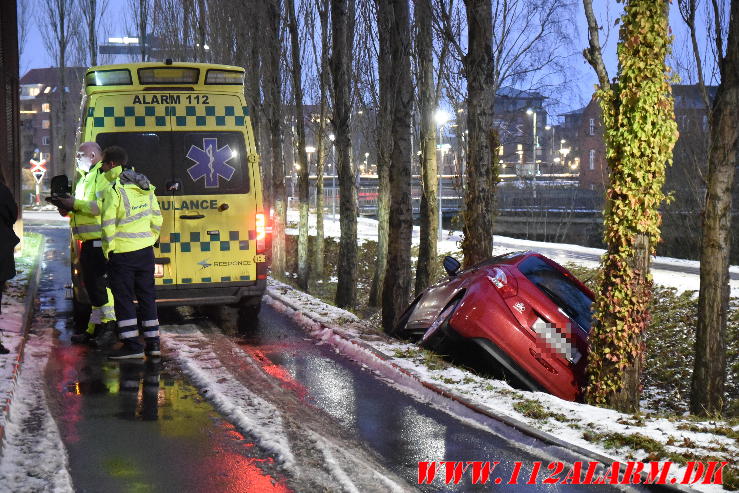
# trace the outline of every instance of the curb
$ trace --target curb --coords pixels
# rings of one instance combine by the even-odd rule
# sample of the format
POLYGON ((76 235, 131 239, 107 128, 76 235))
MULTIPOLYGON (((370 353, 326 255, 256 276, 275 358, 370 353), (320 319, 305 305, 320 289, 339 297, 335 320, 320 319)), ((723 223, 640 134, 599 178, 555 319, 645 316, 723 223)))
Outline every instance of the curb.
MULTIPOLYGON (((320 326, 321 328, 330 330, 345 341, 351 343, 372 354, 381 360, 391 368, 416 381, 422 386, 444 397, 460 404, 475 412, 500 422, 524 434, 554 446, 560 447, 589 461, 595 461, 605 464, 616 462, 614 459, 560 439, 509 416, 498 413, 486 407, 478 405, 465 398, 424 379, 414 372, 403 368, 391 361, 392 357, 362 341, 354 338, 343 330, 329 325, 319 319, 310 312, 304 311, 293 303, 283 295, 268 287, 266 294, 273 301, 301 314, 320 326)), ((688 493, 698 493, 694 489, 680 485, 655 485, 647 485, 655 491, 666 491, 688 493)), ((302 294, 308 294, 303 292, 298 290, 302 294)))
MULTIPOLYGON (((11 376, 12 384, 8 398, 4 402, 0 404, 0 411, 7 422, 9 418, 9 413, 15 391, 17 381, 20 375, 24 358, 25 345, 27 340, 34 312, 37 291, 41 273, 40 262, 40 256, 45 250, 45 239, 42 239, 34 262, 32 266, 27 289, 25 295, 24 310, 24 317, 22 323, 22 332, 23 336, 21 340, 11 376)), ((2 457, 2 452, 4 443, 5 427, 0 424, 0 457, 2 457)))

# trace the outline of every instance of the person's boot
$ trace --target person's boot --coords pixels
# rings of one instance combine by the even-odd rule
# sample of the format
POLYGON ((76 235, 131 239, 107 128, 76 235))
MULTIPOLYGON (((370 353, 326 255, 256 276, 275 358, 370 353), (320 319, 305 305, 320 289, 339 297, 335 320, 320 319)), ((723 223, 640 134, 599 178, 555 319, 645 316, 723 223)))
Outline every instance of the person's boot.
POLYGON ((84 344, 89 345, 95 347, 96 343, 94 335, 89 333, 90 332, 86 331, 78 334, 73 334, 70 339, 72 343, 77 344, 84 344))
POLYGON ((113 360, 136 359, 144 359, 144 353, 143 348, 139 341, 135 338, 123 339, 123 344, 120 348, 113 350, 108 354, 108 358, 113 360))
POLYGON ((110 349, 118 340, 116 332, 116 321, 107 321, 97 326, 95 332, 95 339, 97 347, 98 347, 104 350, 110 349))

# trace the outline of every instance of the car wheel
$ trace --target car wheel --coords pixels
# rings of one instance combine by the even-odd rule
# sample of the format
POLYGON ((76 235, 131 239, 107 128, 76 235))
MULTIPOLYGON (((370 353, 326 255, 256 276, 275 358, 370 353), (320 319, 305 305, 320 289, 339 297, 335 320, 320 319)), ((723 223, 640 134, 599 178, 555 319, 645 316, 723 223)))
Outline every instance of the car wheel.
POLYGON ((443 347, 447 341, 447 333, 449 322, 461 301, 462 297, 458 297, 450 302, 442 311, 423 335, 421 339, 418 343, 421 347, 435 351, 437 351, 443 347))

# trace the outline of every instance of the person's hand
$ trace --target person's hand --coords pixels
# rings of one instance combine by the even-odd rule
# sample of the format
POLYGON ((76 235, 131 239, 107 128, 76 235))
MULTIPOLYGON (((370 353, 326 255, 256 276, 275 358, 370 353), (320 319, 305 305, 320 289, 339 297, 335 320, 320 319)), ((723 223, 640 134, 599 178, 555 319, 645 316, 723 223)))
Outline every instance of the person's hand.
POLYGON ((57 203, 59 207, 63 208, 71 212, 74 208, 74 199, 71 197, 58 197, 57 199, 57 203))

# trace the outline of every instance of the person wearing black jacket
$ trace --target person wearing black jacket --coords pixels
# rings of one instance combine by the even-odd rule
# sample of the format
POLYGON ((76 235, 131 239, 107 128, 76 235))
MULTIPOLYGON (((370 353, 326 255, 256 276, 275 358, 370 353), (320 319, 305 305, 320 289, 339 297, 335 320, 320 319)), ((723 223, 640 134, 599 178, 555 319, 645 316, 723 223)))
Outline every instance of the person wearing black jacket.
MULTIPOLYGON (((14 258, 14 248, 20 241, 13 229, 13 225, 17 219, 18 209, 12 194, 5 184, 2 172, 0 172, 0 313, 2 313, 2 294, 7 280, 13 278, 16 274, 14 258)), ((0 341, 0 354, 6 354, 10 351, 2 345, 2 341, 0 341)))

